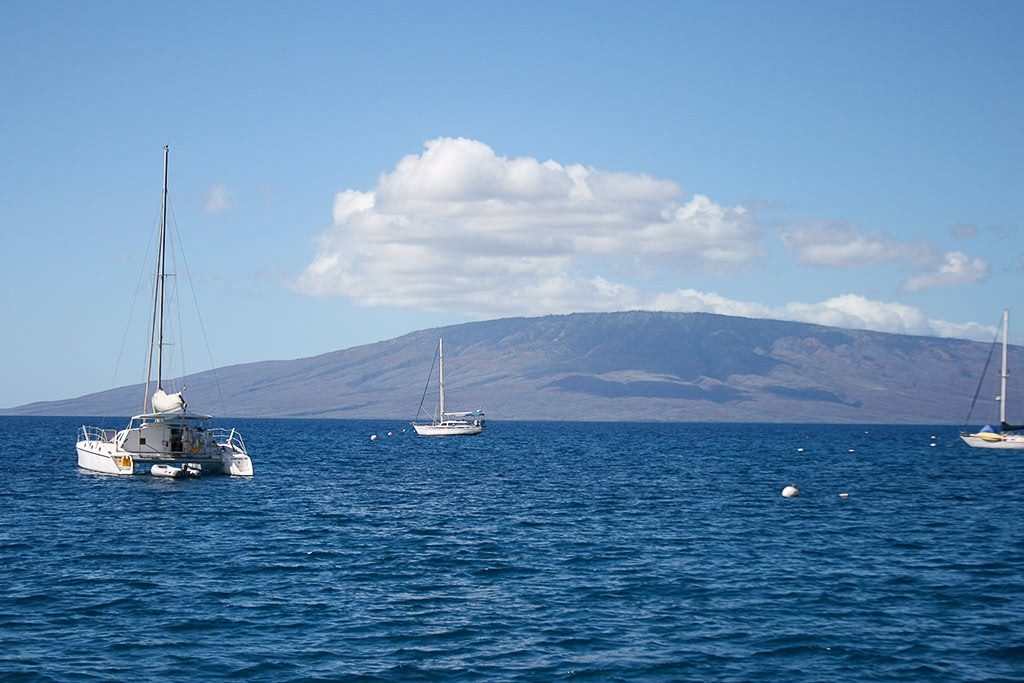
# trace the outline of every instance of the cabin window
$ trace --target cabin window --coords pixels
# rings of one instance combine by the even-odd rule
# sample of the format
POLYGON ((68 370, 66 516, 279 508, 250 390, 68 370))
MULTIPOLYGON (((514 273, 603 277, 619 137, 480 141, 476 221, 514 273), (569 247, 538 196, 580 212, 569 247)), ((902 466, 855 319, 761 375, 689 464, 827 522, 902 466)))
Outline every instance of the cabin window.
POLYGON ((140 437, 139 440, 139 445, 145 445, 146 443, 146 438, 144 437, 140 437))

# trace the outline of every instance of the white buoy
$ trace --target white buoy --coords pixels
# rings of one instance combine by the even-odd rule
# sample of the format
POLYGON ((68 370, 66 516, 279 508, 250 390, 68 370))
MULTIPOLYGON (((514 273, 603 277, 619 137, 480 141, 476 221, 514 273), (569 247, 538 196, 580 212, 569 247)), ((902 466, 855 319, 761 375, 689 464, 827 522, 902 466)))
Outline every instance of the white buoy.
POLYGON ((390 437, 392 436, 392 432, 388 431, 390 432, 387 432, 387 436, 390 437))
POLYGON ((377 435, 375 434, 371 434, 370 439, 371 441, 375 441, 377 439, 377 435))
POLYGON ((854 452, 854 450, 855 449, 852 448, 848 449, 848 452, 854 452))
POLYGON ((782 496, 789 498, 796 497, 800 495, 800 491, 798 487, 794 485, 790 485, 785 487, 782 491, 782 496))
POLYGON ((930 447, 936 447, 937 444, 936 443, 932 443, 931 442, 930 447))
POLYGON ((842 492, 838 494, 840 498, 844 498, 844 499, 849 497, 849 493, 847 492, 842 492))
POLYGON ((796 448, 797 452, 804 452, 804 448, 800 447, 802 448, 796 448))

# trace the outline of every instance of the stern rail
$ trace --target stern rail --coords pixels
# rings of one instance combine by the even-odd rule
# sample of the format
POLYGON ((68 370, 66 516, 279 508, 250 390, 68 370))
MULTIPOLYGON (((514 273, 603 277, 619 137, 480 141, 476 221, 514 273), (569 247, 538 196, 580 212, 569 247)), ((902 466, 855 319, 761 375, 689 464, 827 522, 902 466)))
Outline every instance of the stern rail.
POLYGON ((232 447, 231 448, 242 453, 247 453, 241 434, 233 428, 229 429, 219 427, 210 429, 207 431, 212 434, 215 440, 219 445, 232 447))

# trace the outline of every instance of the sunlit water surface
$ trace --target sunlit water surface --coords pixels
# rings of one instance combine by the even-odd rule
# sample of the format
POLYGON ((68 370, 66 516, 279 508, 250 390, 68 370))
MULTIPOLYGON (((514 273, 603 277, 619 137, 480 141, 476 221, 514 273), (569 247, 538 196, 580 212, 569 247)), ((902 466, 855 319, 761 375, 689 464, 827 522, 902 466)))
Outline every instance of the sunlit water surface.
POLYGON ((212 476, 193 481, 94 475, 76 469, 74 447, 77 418, 0 418, 0 678, 18 680, 298 680, 325 679, 562 680, 1024 680, 1024 454, 967 449, 949 427, 528 423, 492 422, 481 437, 422 439, 400 422, 235 420, 253 456, 257 475, 251 480, 212 476), (800 486, 799 499, 779 495, 788 483, 800 486))

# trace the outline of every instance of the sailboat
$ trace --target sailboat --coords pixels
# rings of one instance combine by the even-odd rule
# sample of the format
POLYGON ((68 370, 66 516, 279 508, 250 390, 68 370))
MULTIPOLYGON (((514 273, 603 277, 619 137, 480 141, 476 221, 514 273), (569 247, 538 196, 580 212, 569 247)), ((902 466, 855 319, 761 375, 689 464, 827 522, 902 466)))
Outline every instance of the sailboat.
POLYGON ((422 436, 440 436, 477 435, 484 431, 485 423, 485 418, 482 410, 459 412, 445 412, 444 350, 443 338, 440 338, 438 347, 439 369, 439 413, 438 418, 430 423, 412 423, 416 433, 422 436))
POLYGON ((253 476, 253 466, 241 436, 235 429, 212 428, 212 416, 189 412, 182 392, 167 393, 163 386, 164 317, 166 273, 165 269, 169 149, 166 145, 164 151, 162 208, 145 389, 142 413, 131 418, 127 427, 120 430, 81 426, 76 446, 78 467, 86 470, 116 475, 151 474, 155 476, 194 477, 199 473, 220 473, 237 476, 253 476), (150 395, 154 347, 156 351, 156 372, 155 392, 150 395))
POLYGON ((1012 425, 1006 422, 1007 370, 1008 326, 1008 310, 1004 308, 1002 318, 1002 344, 1000 386, 1000 392, 998 397, 1000 417, 1000 427, 998 432, 988 425, 975 433, 962 432, 960 436, 965 443, 972 447, 979 448, 1004 449, 1024 449, 1024 425, 1012 425))

